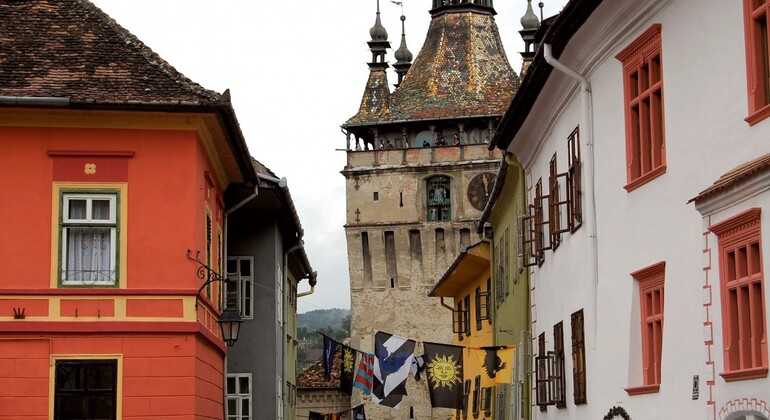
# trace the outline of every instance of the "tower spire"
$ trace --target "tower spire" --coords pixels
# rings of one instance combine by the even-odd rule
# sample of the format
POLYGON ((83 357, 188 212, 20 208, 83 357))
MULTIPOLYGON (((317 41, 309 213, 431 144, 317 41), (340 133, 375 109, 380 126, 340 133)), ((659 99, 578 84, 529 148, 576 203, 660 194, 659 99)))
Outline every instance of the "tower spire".
POLYGON ((368 44, 372 53, 372 61, 369 65, 371 69, 376 67, 384 69, 388 67, 388 65, 385 61, 386 50, 391 47, 388 41, 388 34, 381 22, 380 13, 380 1, 377 0, 377 8, 375 24, 369 31, 371 38, 368 44))
POLYGON ((527 68, 534 58, 536 51, 536 47, 534 41, 536 32, 540 25, 540 21, 534 12, 532 6, 532 0, 527 0, 527 9, 520 21, 523 29, 519 32, 525 44, 525 50, 521 54, 523 60, 521 74, 523 75, 527 68))
MULTIPOLYGON (((368 43, 372 56, 372 61, 368 64, 370 72, 361 102, 358 113, 348 121, 366 121, 387 119, 390 112, 391 93, 389 89, 386 70, 389 66, 385 59, 386 50, 391 47, 388 39, 388 35, 380 20, 380 2, 377 0, 377 8, 375 24, 369 31, 371 39, 368 43)), ((371 146, 373 150, 378 141, 378 137, 376 131, 365 130, 365 132, 356 132, 352 133, 356 138, 357 145, 363 137, 367 149, 371 146)))
POLYGON ((402 24, 402 30, 400 47, 395 51, 394 56, 397 61, 393 65, 394 68, 398 76, 398 80, 396 87, 400 85, 405 75, 411 66, 411 62, 413 58, 413 54, 407 49, 405 34, 405 16, 403 12, 403 3, 400 1, 396 1, 390 0, 394 3, 401 6, 402 12, 400 19, 402 24))

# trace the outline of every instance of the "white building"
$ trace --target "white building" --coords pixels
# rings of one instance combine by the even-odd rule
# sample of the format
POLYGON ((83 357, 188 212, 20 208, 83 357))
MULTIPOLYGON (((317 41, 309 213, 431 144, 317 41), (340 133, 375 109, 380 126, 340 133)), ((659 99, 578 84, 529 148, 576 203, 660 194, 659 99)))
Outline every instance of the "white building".
POLYGON ((679 0, 571 0, 558 17, 546 20, 537 35, 538 50, 492 144, 515 155, 526 173, 530 216, 521 220, 523 259, 531 271, 532 351, 532 419, 770 419, 770 380, 768 376, 768 285, 764 284, 763 267, 770 265, 770 253, 761 245, 770 239, 770 68, 768 57, 770 5, 763 1, 679 0))

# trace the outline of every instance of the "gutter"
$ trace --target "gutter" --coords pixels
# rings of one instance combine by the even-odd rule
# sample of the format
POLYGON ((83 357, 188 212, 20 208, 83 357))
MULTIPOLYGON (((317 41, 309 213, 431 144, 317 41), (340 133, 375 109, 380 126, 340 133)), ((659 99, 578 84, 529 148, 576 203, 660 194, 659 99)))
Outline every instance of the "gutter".
POLYGON ((483 210, 476 227, 477 234, 481 235, 484 230, 484 226, 491 215, 492 210, 499 197, 502 192, 505 183, 505 179, 509 163, 507 158, 510 156, 507 152, 503 151, 503 156, 501 160, 491 194, 483 210))
POLYGON ((30 97, 8 96, 0 96, 0 105, 19 105, 23 106, 27 105, 56 107, 61 106, 70 106, 70 97, 30 97))

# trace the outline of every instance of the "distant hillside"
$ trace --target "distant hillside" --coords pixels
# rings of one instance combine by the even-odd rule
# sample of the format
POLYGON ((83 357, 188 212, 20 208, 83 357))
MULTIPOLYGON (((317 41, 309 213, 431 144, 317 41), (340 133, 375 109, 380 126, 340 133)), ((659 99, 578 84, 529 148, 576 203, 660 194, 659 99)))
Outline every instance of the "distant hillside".
POLYGON ((349 336, 350 326, 350 310, 333 308, 335 309, 324 309, 307 312, 302 314, 298 314, 297 327, 299 338, 304 338, 311 334, 315 334, 317 330, 322 330, 328 335, 336 339, 341 340, 349 336))
POLYGON ((297 359, 298 367, 300 372, 319 360, 323 345, 322 337, 317 331, 321 331, 325 334, 333 338, 338 342, 342 342, 350 336, 350 310, 344 309, 325 309, 321 310, 316 310, 301 314, 298 314, 297 323, 297 333, 299 344, 297 359))

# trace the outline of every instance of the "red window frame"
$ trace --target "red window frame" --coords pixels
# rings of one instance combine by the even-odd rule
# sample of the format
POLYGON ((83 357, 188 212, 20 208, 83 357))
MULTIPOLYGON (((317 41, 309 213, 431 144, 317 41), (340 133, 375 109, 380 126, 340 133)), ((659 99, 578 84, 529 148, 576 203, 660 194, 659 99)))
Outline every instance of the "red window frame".
POLYGON ((761 226, 760 220, 761 208, 752 208, 729 219, 711 226, 709 230, 718 236, 720 288, 722 311, 724 370, 720 375, 728 382, 733 381, 768 377, 768 352, 764 279, 762 261, 761 226))
POLYGON ((770 53, 769 49, 770 41, 770 32, 767 27, 770 20, 770 3, 759 0, 743 0, 747 82, 747 91, 749 114, 745 120, 749 125, 753 125, 770 116, 770 53))
POLYGON ((663 79, 661 24, 654 24, 615 57, 623 64, 623 72, 625 107, 627 184, 624 188, 630 192, 666 172, 666 168, 663 79))
POLYGON ((665 262, 664 260, 630 274, 639 284, 639 295, 641 330, 643 386, 625 389, 630 395, 637 395, 658 392, 661 381, 662 347, 664 323, 664 304, 665 262))

